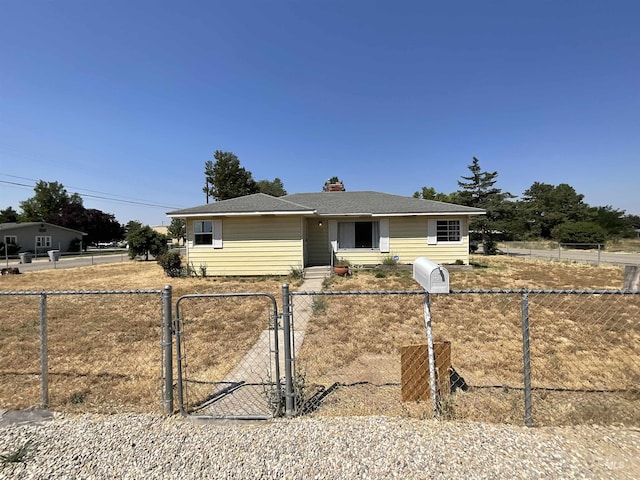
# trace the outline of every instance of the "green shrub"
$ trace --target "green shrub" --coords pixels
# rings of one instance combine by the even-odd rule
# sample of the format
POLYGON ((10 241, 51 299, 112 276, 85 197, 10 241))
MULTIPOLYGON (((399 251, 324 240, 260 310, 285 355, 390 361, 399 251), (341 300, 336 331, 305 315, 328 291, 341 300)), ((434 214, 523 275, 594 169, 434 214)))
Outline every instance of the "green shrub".
POLYGON ((553 230, 552 234, 555 239, 561 243, 572 244, 604 244, 606 240, 606 230, 598 224, 591 222, 575 222, 571 223, 567 222, 558 226, 553 230))
POLYGON ((296 267, 292 266, 290 270, 289 277, 290 279, 295 280, 300 280, 304 278, 304 269, 299 267, 296 267))
POLYGON ((75 238, 70 241, 70 242, 68 250, 70 252, 80 252, 82 243, 80 239, 79 238, 75 238))
POLYGON ((391 266, 396 266, 398 262, 397 262, 396 258, 392 255, 387 255, 382 258, 382 265, 391 266))
POLYGON ((5 242, 0 242, 0 254, 3 258, 6 255, 12 256, 18 254, 21 248, 19 245, 11 243, 7 244, 3 243, 5 242), (5 253, 5 247, 7 251, 5 253))
POLYGON ((180 255, 178 251, 168 251, 163 253, 157 257, 157 262, 164 270, 167 275, 171 277, 178 277, 182 275, 182 266, 181 259, 180 255))

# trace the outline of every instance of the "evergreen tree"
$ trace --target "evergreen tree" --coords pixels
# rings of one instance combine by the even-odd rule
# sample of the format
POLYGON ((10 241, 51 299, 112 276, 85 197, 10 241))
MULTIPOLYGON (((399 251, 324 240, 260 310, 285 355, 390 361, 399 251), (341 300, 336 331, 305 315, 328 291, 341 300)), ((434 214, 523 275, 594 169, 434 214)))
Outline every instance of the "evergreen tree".
POLYGON ((495 254, 497 250, 495 237, 497 232, 501 232, 500 228, 508 219, 508 213, 513 210, 506 203, 507 199, 514 198, 511 194, 496 187, 498 172, 483 172, 477 158, 473 156, 473 161, 469 168, 471 175, 460 177, 465 181, 458 181, 458 185, 462 189, 457 192, 457 202, 463 205, 482 209, 486 211, 486 215, 475 217, 470 223, 470 228, 483 242, 484 253, 490 255, 495 254))
POLYGON ((584 195, 576 193, 575 189, 567 184, 552 185, 538 182, 534 182, 523 194, 522 201, 522 213, 529 223, 530 236, 549 239, 553 237, 552 232, 559 225, 569 222, 582 222, 594 220, 595 214, 583 201, 584 195))
POLYGON ((185 219, 181 218, 173 218, 167 230, 172 239, 176 239, 184 241, 186 240, 186 223, 185 219))

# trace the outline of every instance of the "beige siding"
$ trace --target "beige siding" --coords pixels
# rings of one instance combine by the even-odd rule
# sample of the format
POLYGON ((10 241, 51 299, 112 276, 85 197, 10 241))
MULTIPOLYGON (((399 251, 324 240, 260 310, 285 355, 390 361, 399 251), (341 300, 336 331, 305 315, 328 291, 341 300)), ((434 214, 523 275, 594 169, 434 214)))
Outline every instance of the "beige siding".
POLYGON ((198 271, 203 265, 207 270, 207 275, 213 276, 258 275, 286 275, 294 268, 303 268, 302 218, 298 217, 258 216, 260 217, 227 217, 222 219, 222 238, 223 248, 215 249, 211 246, 193 246, 193 220, 210 220, 212 218, 188 219, 187 226, 188 263, 198 271))
POLYGON ((433 245, 427 245, 427 227, 428 217, 391 217, 390 222, 390 255, 400 257, 400 263, 413 263, 416 257, 424 256, 437 263, 452 264, 461 259, 467 265, 469 260, 468 249, 468 223, 466 217, 445 217, 449 219, 461 219, 462 241, 458 243, 441 243, 433 245))
MULTIPOLYGON (((445 217, 449 219, 461 219, 462 241, 458 243, 442 243, 434 245, 427 245, 428 220, 435 217, 417 216, 413 217, 389 217, 390 252, 386 253, 375 250, 365 250, 353 249, 345 251, 339 250, 336 255, 338 259, 347 259, 353 265, 360 265, 379 264, 388 256, 399 257, 399 263, 406 264, 412 264, 416 257, 424 256, 437 263, 450 264, 460 260, 467 264, 469 260, 468 249, 468 223, 466 217, 445 217)), ((369 216, 368 221, 372 220, 369 216)))

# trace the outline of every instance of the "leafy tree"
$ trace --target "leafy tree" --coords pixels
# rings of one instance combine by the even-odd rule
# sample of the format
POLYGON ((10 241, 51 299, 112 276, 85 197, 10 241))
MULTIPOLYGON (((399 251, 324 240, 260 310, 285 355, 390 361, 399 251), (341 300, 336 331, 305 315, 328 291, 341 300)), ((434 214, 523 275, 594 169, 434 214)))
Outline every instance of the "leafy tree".
POLYGON ((624 218, 625 223, 629 226, 631 230, 640 229, 640 216, 636 215, 626 215, 624 218))
POLYGON ((506 205, 506 200, 514 197, 509 193, 495 187, 498 175, 497 171, 491 172, 486 172, 481 169, 478 158, 473 157, 472 164, 467 166, 472 175, 460 177, 466 181, 458 181, 458 185, 462 188, 457 193, 457 202, 463 205, 484 209, 487 214, 475 217, 470 223, 470 229, 478 233, 482 238, 484 254, 492 255, 497 252, 495 236, 505 222, 512 209, 506 205))
POLYGON ((17 212, 10 206, 3 210, 0 210, 0 223, 14 223, 18 221, 18 212, 17 212))
POLYGON ((35 222, 41 221, 60 225, 60 220, 64 208, 74 204, 82 206, 82 198, 76 193, 69 195, 63 185, 57 182, 52 182, 38 181, 34 188, 34 196, 20 203, 21 211, 20 220, 26 222, 34 221, 35 222))
POLYGON ((529 224, 530 235, 534 237, 552 238, 552 232, 555 227, 567 222, 579 222, 592 220, 594 216, 588 205, 583 202, 584 195, 577 194, 574 188, 567 184, 560 184, 556 186, 538 182, 534 182, 523 194, 522 203, 523 214, 529 224))
POLYGON ((96 209, 85 209, 81 197, 76 193, 70 195, 61 183, 55 182, 38 181, 34 189, 35 195, 27 200, 20 203, 23 212, 18 216, 21 221, 41 221, 84 232, 89 234, 83 238, 85 245, 96 242, 117 240, 123 238, 123 229, 114 216, 96 209))
POLYGON ((435 188, 431 187, 422 187, 420 191, 414 192, 413 197, 421 199, 452 203, 452 196, 453 195, 439 192, 436 192, 435 188))
POLYGON ((186 223, 185 219, 179 218, 173 218, 167 230, 169 235, 173 239, 178 239, 184 242, 186 239, 186 223))
POLYGON ((130 233, 143 227, 142 223, 136 220, 131 220, 126 224, 125 229, 125 231, 127 235, 130 233))
POLYGON ((607 237, 620 238, 626 238, 634 236, 633 230, 625 220, 624 215, 624 210, 618 210, 610 206, 592 208, 592 212, 594 216, 594 222, 602 227, 606 231, 607 237))
POLYGON ((214 154, 215 163, 210 160, 205 163, 205 187, 202 189, 206 196, 208 204, 210 198, 219 201, 243 196, 258 193, 258 187, 250 172, 241 167, 239 159, 233 153, 216 150, 214 154))
POLYGON ((277 197, 283 196, 287 194, 281 179, 276 177, 273 181, 265 180, 261 180, 257 182, 257 186, 260 193, 262 193, 277 197))
POLYGON ((124 236, 124 230, 121 224, 116 220, 114 215, 106 213, 96 209, 87 209, 85 212, 85 222, 81 230, 87 234, 84 241, 88 244, 103 241, 112 241, 121 240, 124 236))
POLYGON ((147 225, 129 232, 126 238, 128 243, 129 255, 132 259, 139 255, 145 255, 145 261, 148 261, 150 254, 156 258, 168 250, 167 241, 167 237, 157 232, 147 225))

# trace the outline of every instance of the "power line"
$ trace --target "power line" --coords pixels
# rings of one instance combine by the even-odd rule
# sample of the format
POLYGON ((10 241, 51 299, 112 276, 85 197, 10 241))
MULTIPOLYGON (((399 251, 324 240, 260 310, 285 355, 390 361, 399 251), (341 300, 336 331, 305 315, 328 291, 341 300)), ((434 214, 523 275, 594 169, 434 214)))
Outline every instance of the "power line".
MULTIPOLYGON (((144 200, 118 195, 70 186, 71 189, 82 190, 89 192, 98 193, 104 195, 96 195, 91 194, 74 192, 84 197, 99 199, 133 205, 172 209, 173 208, 182 208, 180 207, 153 203, 144 200), (111 197, 120 197, 122 198, 109 198, 111 197), (105 195, 109 195, 110 197, 102 196, 105 195)), ((0 180, 0 183, 11 185, 32 188, 36 186, 33 184, 27 184, 2 180, 0 180)), ((0 175, 25 180, 37 182, 38 180, 12 175, 0 173, 0 175)))

